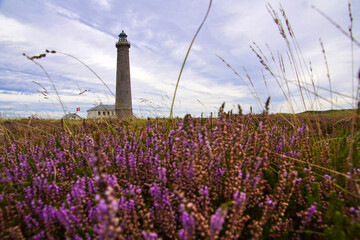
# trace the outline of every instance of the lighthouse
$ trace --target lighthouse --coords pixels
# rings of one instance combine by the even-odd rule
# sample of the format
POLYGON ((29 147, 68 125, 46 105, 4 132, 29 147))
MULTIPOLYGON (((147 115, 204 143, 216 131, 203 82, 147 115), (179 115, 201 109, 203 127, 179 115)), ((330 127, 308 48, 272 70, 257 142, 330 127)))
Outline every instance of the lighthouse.
POLYGON ((119 35, 119 39, 116 43, 117 53, 117 61, 116 84, 116 92, 115 107, 115 111, 117 118, 122 119, 128 119, 133 117, 132 108, 131 88, 130 75, 129 52, 130 44, 127 40, 127 35, 123 30, 119 35))

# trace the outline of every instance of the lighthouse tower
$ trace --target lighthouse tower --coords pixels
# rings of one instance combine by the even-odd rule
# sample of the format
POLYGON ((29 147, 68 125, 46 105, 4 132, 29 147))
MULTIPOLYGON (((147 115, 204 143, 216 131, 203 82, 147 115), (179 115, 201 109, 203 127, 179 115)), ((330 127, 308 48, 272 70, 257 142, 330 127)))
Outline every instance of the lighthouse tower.
POLYGON ((116 84, 116 89, 115 110, 116 116, 120 119, 133 118, 132 107, 131 88, 130 75, 129 52, 130 44, 127 40, 127 36, 123 30, 119 35, 119 39, 116 44, 117 52, 117 61, 116 84))

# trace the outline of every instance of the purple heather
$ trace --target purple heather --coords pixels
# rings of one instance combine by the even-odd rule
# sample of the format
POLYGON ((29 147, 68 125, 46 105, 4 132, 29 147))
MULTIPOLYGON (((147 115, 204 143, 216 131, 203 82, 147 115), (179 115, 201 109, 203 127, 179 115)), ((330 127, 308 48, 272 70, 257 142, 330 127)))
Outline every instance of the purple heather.
POLYGON ((211 220, 210 225, 211 235, 214 236, 220 232, 222 228, 223 224, 224 223, 227 212, 228 211, 224 209, 220 207, 221 208, 218 208, 214 215, 211 216, 211 220))

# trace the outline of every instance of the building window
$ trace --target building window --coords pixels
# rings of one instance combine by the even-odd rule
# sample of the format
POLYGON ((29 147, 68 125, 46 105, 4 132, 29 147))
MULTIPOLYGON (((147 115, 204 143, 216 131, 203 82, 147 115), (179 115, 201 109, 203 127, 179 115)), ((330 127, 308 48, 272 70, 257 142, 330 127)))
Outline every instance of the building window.
POLYGON ((104 117, 105 115, 105 110, 103 113, 104 117))
POLYGON ((100 115, 100 111, 98 111, 98 115, 100 115))

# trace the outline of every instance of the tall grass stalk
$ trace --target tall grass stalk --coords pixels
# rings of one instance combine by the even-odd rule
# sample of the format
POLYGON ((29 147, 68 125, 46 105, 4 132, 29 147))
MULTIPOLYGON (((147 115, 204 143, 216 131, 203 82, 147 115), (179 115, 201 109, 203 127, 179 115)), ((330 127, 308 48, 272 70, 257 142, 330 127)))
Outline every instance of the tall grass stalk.
MULTIPOLYGON (((333 110, 333 107, 341 108, 342 107, 333 101, 335 95, 340 97, 351 106, 353 106, 351 102, 355 100, 358 104, 358 96, 354 97, 353 93, 351 94, 342 93, 332 89, 330 73, 324 45, 320 39, 320 43, 327 71, 327 78, 329 82, 329 87, 325 88, 315 84, 311 63, 306 64, 298 43, 284 9, 280 6, 281 15, 283 19, 280 19, 279 15, 269 3, 267 6, 268 10, 279 30, 280 35, 283 37, 287 47, 286 55, 293 77, 288 77, 288 73, 284 59, 279 53, 276 60, 269 46, 266 44, 271 56, 272 62, 271 64, 268 59, 261 49, 254 43, 250 48, 256 55, 261 63, 274 79, 276 81, 293 113, 291 122, 299 123, 305 119, 300 120, 295 113, 296 102, 293 98, 293 94, 290 90, 289 84, 294 84, 299 90, 302 104, 305 112, 313 107, 317 104, 321 109, 321 101, 328 102, 333 110), (325 90, 330 94, 330 98, 320 94, 318 90, 325 90), (283 25, 282 21, 286 22, 283 25)), ((343 171, 333 170, 319 162, 312 162, 311 165, 320 169, 335 173, 344 177, 347 175, 342 172, 352 171, 354 164, 354 154, 355 144, 357 140, 359 119, 358 115, 354 115, 351 130, 351 136, 349 140, 350 147, 349 154, 344 162, 344 166, 343 171)), ((320 117, 315 117, 316 121, 314 125, 309 123, 315 119, 308 117, 305 121, 309 126, 309 135, 314 139, 321 139, 322 142, 328 141, 328 134, 321 129, 320 117)), ((320 156, 319 158, 324 160, 325 152, 321 145, 314 145, 313 151, 320 156)), ((359 186, 357 182, 353 182, 348 186, 352 185, 356 190, 356 196, 360 196, 359 186)), ((234 71, 236 75, 242 78, 226 61, 220 58, 225 63, 234 71)), ((349 4, 350 18, 352 22, 351 6, 349 4)), ((349 30, 352 40, 352 23, 349 30)), ((347 176, 345 181, 354 181, 347 176)), ((356 94, 359 95, 359 89, 356 94)), ((266 80, 264 85, 267 86, 266 80)), ((259 98, 255 97, 256 101, 259 98)))
MULTIPOLYGON (((258 58, 260 62, 276 81, 284 96, 289 106, 292 113, 295 114, 295 112, 291 99, 291 95, 290 90, 287 84, 286 85, 288 89, 288 93, 290 94, 287 94, 282 86, 281 82, 280 82, 278 77, 275 77, 280 75, 278 74, 277 74, 272 70, 268 61, 266 57, 254 41, 254 45, 257 49, 257 50, 252 46, 250 46, 250 48, 255 54, 258 58)), ((285 79, 285 69, 280 66, 280 67, 282 70, 281 72, 284 76, 285 79)), ((271 56, 274 63, 276 63, 276 61, 271 51, 270 52, 271 56)), ((277 69, 277 64, 275 64, 277 71, 279 71, 278 67, 277 69)))
POLYGON ((66 114, 66 109, 62 101, 55 85, 50 76, 44 67, 38 62, 33 59, 40 59, 46 56, 46 54, 41 54, 37 56, 29 56, 25 53, 23 53, 23 57, 24 56, 35 64, 40 67, 45 74, 47 78, 51 84, 56 94, 58 100, 63 110, 64 114, 66 114))
POLYGON ((322 40, 320 38, 320 43, 323 55, 326 68, 327 73, 326 75, 328 79, 329 83, 330 100, 331 105, 331 109, 333 109, 333 99, 332 92, 331 81, 329 68, 327 59, 326 54, 325 48, 322 40))
MULTIPOLYGON (((287 48, 287 54, 289 54, 289 62, 296 77, 297 82, 298 80, 298 82, 300 86, 303 80, 304 79, 302 79, 304 75, 299 68, 298 62, 290 42, 288 38, 281 20, 278 14, 272 7, 270 4, 267 4, 268 11, 272 17, 278 28, 280 34, 283 38, 286 44, 287 48)), ((288 19, 287 19, 285 14, 283 14, 284 19, 286 23, 288 32, 291 38, 295 38, 295 37, 292 33, 292 31, 288 19)), ((300 92, 301 98, 305 112, 307 109, 307 105, 306 105, 303 91, 300 87, 300 92)), ((280 12, 285 12, 281 6, 280 8, 280 12)))
POLYGON ((353 48, 354 44, 360 47, 360 41, 353 37, 353 17, 352 12, 351 3, 349 0, 348 4, 348 8, 349 14, 350 25, 348 29, 348 32, 325 13, 315 6, 313 4, 312 7, 314 9, 321 15, 326 19, 333 25, 342 33, 346 36, 350 38, 351 42, 351 51, 352 71, 352 86, 353 102, 355 109, 359 100, 360 86, 360 82, 357 83, 357 87, 355 87, 357 81, 354 75, 355 72, 354 67, 354 58, 353 54, 354 52, 353 48))
POLYGON ((355 84, 354 84, 356 80, 355 76, 354 61, 354 41, 352 40, 353 38, 353 19, 351 6, 351 2, 349 0, 348 4, 349 18, 350 21, 349 32, 351 40, 351 53, 352 71, 352 89, 353 103, 353 107, 355 104, 355 84))
POLYGON ((56 53, 62 54, 69 57, 74 59, 81 63, 83 65, 93 73, 102 83, 106 87, 113 97, 115 97, 115 94, 113 92, 103 80, 96 72, 85 63, 83 61, 76 57, 70 54, 64 52, 56 51, 56 53))
POLYGON ((247 81, 245 81, 243 77, 231 66, 226 60, 218 55, 216 55, 221 61, 225 63, 227 67, 228 67, 233 71, 236 76, 240 78, 254 98, 255 100, 256 98, 257 102, 260 106, 263 111, 264 109, 264 108, 261 100, 257 92, 250 76, 246 70, 246 69, 244 66, 243 69, 246 74, 246 76, 251 86, 251 88, 248 84, 247 81))
POLYGON ((203 20, 195 34, 192 40, 188 49, 182 65, 181 68, 176 84, 176 86, 174 92, 171 106, 170 111, 170 119, 174 118, 173 117, 173 109, 176 95, 178 87, 183 70, 187 59, 193 44, 197 36, 206 20, 210 11, 212 3, 212 0, 210 0, 209 3, 209 5, 205 16, 203 20))
MULTIPOLYGON (((345 30, 337 23, 325 13, 315 6, 313 4, 311 7, 314 9, 321 15, 337 28, 338 30, 346 36, 350 38, 352 42, 356 44, 359 48, 360 47, 360 43, 359 40, 355 39, 352 33, 352 31, 349 33, 345 30)), ((349 10, 351 15, 351 5, 351 4, 349 4, 349 10)), ((350 14, 351 17, 352 19, 352 14, 351 16, 350 14)))

